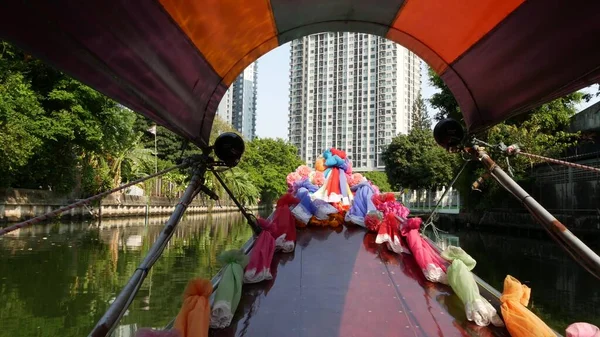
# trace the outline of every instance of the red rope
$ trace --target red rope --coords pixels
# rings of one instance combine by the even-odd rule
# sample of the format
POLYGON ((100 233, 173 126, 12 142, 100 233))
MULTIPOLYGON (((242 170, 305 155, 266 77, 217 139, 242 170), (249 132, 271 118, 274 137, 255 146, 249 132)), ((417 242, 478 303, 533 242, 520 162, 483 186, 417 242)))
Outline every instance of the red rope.
POLYGON ((592 166, 583 165, 565 161, 555 159, 538 155, 528 153, 520 151, 519 149, 513 146, 509 146, 507 150, 508 154, 514 154, 523 155, 527 157, 544 161, 556 164, 584 170, 592 171, 593 172, 600 173, 600 168, 590 167, 592 166))

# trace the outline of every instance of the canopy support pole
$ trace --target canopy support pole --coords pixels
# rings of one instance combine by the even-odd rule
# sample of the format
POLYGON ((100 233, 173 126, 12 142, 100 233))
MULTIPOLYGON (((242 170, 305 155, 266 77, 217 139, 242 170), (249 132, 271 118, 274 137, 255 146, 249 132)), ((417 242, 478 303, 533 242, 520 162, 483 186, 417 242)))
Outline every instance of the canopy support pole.
POLYGON ((193 166, 192 178, 184 193, 164 227, 160 235, 154 243, 139 266, 104 315, 99 321, 89 335, 89 337, 104 337, 110 335, 135 297, 145 278, 148 274, 151 268, 161 255, 175 231, 176 228, 189 204, 202 189, 207 168, 205 160, 200 160, 198 164, 193 166))
POLYGON ((557 219, 523 189, 499 166, 495 163, 482 147, 475 145, 469 151, 479 159, 497 182, 519 200, 532 215, 544 228, 555 241, 578 263, 595 277, 600 279, 600 257, 571 232, 557 219))
POLYGON ((261 229, 258 225, 256 217, 252 214, 248 212, 245 208, 237 199, 233 193, 225 183, 220 176, 216 171, 212 170, 213 173, 217 179, 231 199, 236 205, 242 214, 246 219, 249 225, 252 229, 255 235, 260 235, 261 229))

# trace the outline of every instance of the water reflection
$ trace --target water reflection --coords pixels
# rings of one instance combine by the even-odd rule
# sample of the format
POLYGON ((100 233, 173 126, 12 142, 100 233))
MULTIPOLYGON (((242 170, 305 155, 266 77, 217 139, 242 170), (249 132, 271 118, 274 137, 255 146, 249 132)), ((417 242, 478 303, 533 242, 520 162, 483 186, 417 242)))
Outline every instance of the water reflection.
MULTIPOLYGON (((0 336, 86 336, 133 272, 159 234, 167 217, 145 219, 120 219, 104 220, 100 225, 96 223, 59 223, 23 229, 0 239, 0 321, 2 325, 0 336)), ((121 332, 125 335, 134 327, 161 327, 168 323, 177 313, 181 302, 181 295, 189 279, 196 277, 210 277, 218 271, 217 256, 223 250, 241 247, 251 234, 251 230, 239 213, 224 213, 211 215, 191 215, 186 217, 179 226, 161 258, 155 265, 122 322, 121 332)))
MULTIPOLYGON (((532 288, 531 304, 534 311, 540 316, 553 328, 562 332, 572 322, 583 321, 600 325, 600 287, 598 281, 570 258, 560 247, 548 238, 536 236, 528 237, 519 237, 493 233, 466 231, 442 236, 442 245, 459 243, 478 262, 474 272, 485 281, 502 292, 504 278, 509 273, 532 288)), ((586 242, 596 252, 600 251, 600 239, 587 237, 586 242)), ((432 239, 434 235, 428 234, 432 239)))
MULTIPOLYGON (((0 238, 0 337, 39 336, 86 336, 128 279, 159 234, 167 217, 145 219, 120 219, 104 220, 100 225, 96 223, 60 223, 23 229, 0 238)), ((569 324, 576 321, 586 321, 600 326, 600 288, 597 281, 569 258, 555 243, 546 238, 534 238, 468 231, 442 236, 442 245, 460 245, 478 261, 475 273, 500 291, 505 275, 510 274, 532 287, 532 303, 536 312, 555 329, 562 331, 569 324)), ((192 215, 185 218, 175 233, 164 254, 152 270, 119 329, 120 336, 126 336, 138 327, 161 327, 168 323, 179 310, 182 292, 189 279, 196 277, 212 277, 218 270, 216 258, 222 250, 241 247, 252 232, 239 214, 223 213, 211 215, 192 215)), ((421 273, 416 272, 409 259, 402 264, 404 273, 425 282, 421 273)), ((315 232, 313 244, 329 239, 332 234, 330 229, 315 232)), ((298 249, 306 249, 312 238, 298 233, 298 249)), ((349 227, 343 235, 348 239, 364 231, 349 227)), ((362 241, 368 251, 377 251, 377 246, 371 247, 372 240, 362 241)), ((278 264, 274 261, 272 269, 276 277, 277 268, 286 268, 285 263, 278 264)), ((446 298, 440 299, 451 311, 453 304, 446 298)), ((600 242, 587 242, 598 252, 600 242)), ((271 282, 265 291, 276 291, 271 282)), ((294 253, 280 258, 294 259, 294 253)), ((293 282, 285 277, 277 282, 293 282)), ((384 260, 393 258, 383 255, 384 260)))

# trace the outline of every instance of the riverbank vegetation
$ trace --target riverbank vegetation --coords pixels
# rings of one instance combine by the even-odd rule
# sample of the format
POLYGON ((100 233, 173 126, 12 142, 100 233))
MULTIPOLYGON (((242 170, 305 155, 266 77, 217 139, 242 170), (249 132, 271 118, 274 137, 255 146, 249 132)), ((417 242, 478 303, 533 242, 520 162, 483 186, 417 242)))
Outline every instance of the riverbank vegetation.
MULTIPOLYGON (((396 136, 384 154, 388 178, 394 189, 398 190, 402 188, 417 189, 425 188, 430 189, 439 188, 447 185, 458 171, 463 162, 458 155, 448 154, 435 143, 424 102, 419 98, 416 103, 412 118, 413 124, 409 134, 396 136)), ((580 135, 569 131, 570 118, 576 113, 576 105, 585 98, 583 94, 575 92, 531 110, 527 113, 510 119, 476 135, 478 139, 494 144, 504 143, 506 145, 517 144, 528 152, 550 157, 559 157, 564 154, 567 148, 577 145, 580 135)), ((494 182, 490 181, 486 184, 485 197, 471 190, 471 184, 485 172, 482 166, 476 162, 471 162, 465 169, 455 186, 461 193, 463 200, 462 206, 466 209, 498 207, 506 207, 513 199, 494 182)), ((430 69, 429 74, 430 84, 439 90, 429 99, 429 103, 437 112, 433 119, 438 121, 448 117, 463 121, 459 106, 450 90, 436 73, 430 69)), ((537 163, 525 157, 510 157, 510 169, 516 181, 526 186, 531 183, 531 171, 537 163)), ((492 153, 493 157, 507 172, 509 168, 504 158, 497 153, 492 153)))
MULTIPOLYGON (((43 189, 78 197, 88 196, 172 166, 180 159, 199 150, 179 136, 126 108, 85 85, 52 68, 5 42, 0 42, 0 159, 0 187, 43 189)), ((396 136, 383 154, 387 172, 366 172, 366 176, 383 190, 397 191, 404 189, 440 188, 449 182, 462 162, 458 156, 448 154, 435 143, 425 101, 419 97, 413 109, 410 134, 396 136)), ((524 115, 499 124, 478 135, 479 139, 492 143, 518 144, 529 152, 554 157, 559 156, 569 147, 577 144, 580 134, 567 131, 570 119, 576 113, 575 106, 585 97, 579 93, 573 93, 541 106, 524 115)), ((246 151, 239 166, 224 173, 223 178, 243 203, 272 202, 287 189, 284 177, 302 163, 294 146, 281 139, 258 138, 247 142, 246 151)), ((479 165, 470 164, 456 185, 465 199, 463 203, 466 207, 491 207, 508 197, 491 182, 486 198, 472 195, 469 185, 484 172, 479 165)), ((449 89, 434 72, 430 70, 429 81, 438 91, 428 101, 437 112, 435 120, 451 117, 461 120, 460 108, 449 89)), ((174 196, 185 187, 187 176, 182 172, 174 171, 163 176, 159 185, 155 179, 140 185, 146 192, 174 196)), ((510 166, 518 182, 527 184, 534 163, 523 157, 510 159, 510 166)), ((234 130, 227 123, 216 118, 210 140, 215 139, 219 133, 234 130)), ((209 175, 206 183, 221 196, 227 195, 213 176, 209 175)))
POLYGON ((383 154, 383 159, 385 164, 389 182, 395 192, 406 188, 415 190, 424 189, 438 189, 446 185, 452 178, 457 161, 455 157, 436 144, 431 129, 431 121, 428 116, 424 100, 420 96, 413 107, 410 132, 406 135, 399 135, 394 138, 383 154))
MULTIPOLYGON (((0 43, 0 188, 18 188, 51 190, 59 194, 79 199, 173 166, 182 158, 198 152, 197 148, 169 130, 134 112, 5 42, 0 43)), ((239 166, 220 174, 239 200, 244 204, 271 203, 287 190, 286 175, 302 164, 295 147, 282 139, 258 138, 246 142, 246 149, 239 166)), ((183 171, 172 171, 157 179, 149 180, 139 185, 148 194, 175 196, 185 188, 188 177, 183 171)), ((216 116, 210 138, 211 144, 221 132, 236 131, 227 123, 216 116)), ((226 197, 226 192, 211 173, 205 183, 221 197, 226 197)), ((366 174, 385 190, 389 190, 386 175, 376 172, 366 174)))
MULTIPOLYGON (((6 42, 0 42, 0 159, 0 187, 8 187, 50 190, 75 197, 87 196, 175 165, 177 160, 199 150, 186 144, 182 138, 160 126, 154 128, 153 122, 122 106, 98 92, 19 50, 6 42)), ((242 203, 253 204, 260 199, 269 200, 286 190, 285 175, 299 165, 296 149, 281 139, 256 139, 247 143, 244 158, 240 166, 221 174, 242 203)), ((160 190, 161 195, 175 195, 185 187, 187 177, 183 172, 172 171, 162 177, 159 187, 154 179, 140 185, 147 192, 160 190)), ((212 141, 220 132, 233 131, 228 124, 217 118, 211 136, 212 141)), ((207 175, 207 184, 221 196, 225 196, 225 192, 212 175, 207 175)))

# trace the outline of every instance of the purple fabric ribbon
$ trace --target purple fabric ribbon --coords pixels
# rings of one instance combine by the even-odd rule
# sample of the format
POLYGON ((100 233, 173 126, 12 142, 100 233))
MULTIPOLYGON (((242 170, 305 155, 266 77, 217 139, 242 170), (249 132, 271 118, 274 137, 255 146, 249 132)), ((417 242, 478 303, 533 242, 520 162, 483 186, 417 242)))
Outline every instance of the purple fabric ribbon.
POLYGON ((350 188, 356 191, 356 192, 352 206, 349 211, 349 214, 353 216, 364 218, 368 212, 372 211, 376 211, 376 208, 372 201, 372 197, 374 194, 374 190, 371 185, 367 182, 361 182, 361 183, 350 188))
POLYGON ((310 193, 315 193, 318 189, 318 187, 311 183, 308 178, 307 178, 302 179, 302 180, 294 182, 293 189, 294 193, 298 193, 299 189, 303 188, 307 189, 310 193))
POLYGON ((297 192, 296 196, 300 201, 300 205, 302 205, 310 214, 314 215, 316 211, 316 207, 313 203, 310 197, 309 190, 303 187, 300 187, 297 192))
POLYGON ((348 186, 347 178, 344 172, 342 170, 339 174, 340 179, 340 190, 342 194, 343 197, 348 197, 347 184, 348 186))

